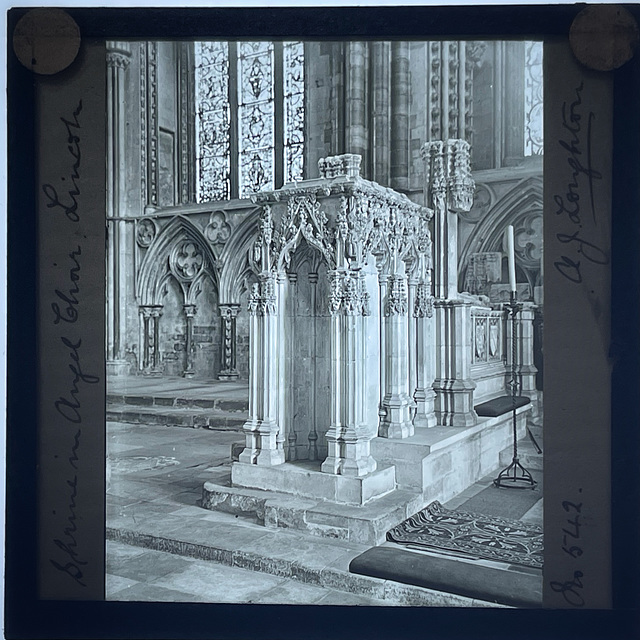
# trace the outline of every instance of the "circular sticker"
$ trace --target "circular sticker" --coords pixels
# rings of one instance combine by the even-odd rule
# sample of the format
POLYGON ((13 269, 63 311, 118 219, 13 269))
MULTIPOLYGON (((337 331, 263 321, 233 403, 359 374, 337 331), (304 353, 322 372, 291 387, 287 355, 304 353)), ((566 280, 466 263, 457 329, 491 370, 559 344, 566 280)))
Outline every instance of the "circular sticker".
POLYGON ((13 48, 17 57, 26 68, 43 75, 53 75, 67 68, 76 58, 79 50, 81 41, 79 27, 73 18, 64 10, 51 8, 39 8, 28 11, 17 23, 13 35, 13 48))
POLYGON ((571 25, 569 37, 571 47, 576 58, 587 67, 595 70, 606 71, 617 69, 633 57, 639 38, 638 24, 632 14, 622 6, 616 5, 599 5, 586 7, 578 14, 571 25))

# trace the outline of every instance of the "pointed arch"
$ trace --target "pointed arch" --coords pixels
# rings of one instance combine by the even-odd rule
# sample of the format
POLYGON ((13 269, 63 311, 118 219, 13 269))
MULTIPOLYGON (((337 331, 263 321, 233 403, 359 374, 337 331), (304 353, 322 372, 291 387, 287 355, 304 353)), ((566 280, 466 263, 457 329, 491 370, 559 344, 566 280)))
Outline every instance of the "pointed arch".
MULTIPOLYGON (((137 279, 138 303, 142 305, 161 304, 162 287, 171 273, 169 265, 169 258, 174 247, 183 240, 189 240, 195 243, 202 251, 205 259, 202 271, 211 277, 215 287, 218 288, 217 267, 218 263, 210 245, 206 240, 201 230, 187 218, 183 216, 176 216, 164 227, 146 254, 141 264, 137 279)), ((188 288, 182 287, 186 303, 190 296, 188 288)), ((194 282, 201 277, 197 276, 194 282)))
POLYGON ((219 281, 219 296, 220 304, 239 304, 244 282, 247 276, 247 270, 250 270, 248 259, 249 252, 259 235, 260 206, 248 212, 243 221, 235 227, 220 256, 221 271, 219 281))
POLYGON ((458 264, 459 282, 465 282, 466 271, 472 254, 483 252, 502 251, 502 241, 504 233, 508 225, 517 226, 517 222, 526 217, 539 212, 542 216, 543 206, 543 181, 542 176, 532 176, 520 181, 493 206, 475 226, 460 254, 458 264))

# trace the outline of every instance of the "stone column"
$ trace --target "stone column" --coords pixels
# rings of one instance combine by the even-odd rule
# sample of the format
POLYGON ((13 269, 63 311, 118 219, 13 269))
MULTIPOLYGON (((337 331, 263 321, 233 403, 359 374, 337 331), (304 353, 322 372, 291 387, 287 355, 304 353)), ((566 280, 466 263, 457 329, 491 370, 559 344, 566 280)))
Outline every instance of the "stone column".
POLYGON ((287 377, 286 364, 286 345, 285 338, 287 331, 285 312, 285 301, 287 297, 288 279, 285 272, 281 271, 276 275, 277 298, 278 302, 276 331, 277 335, 276 346, 274 352, 276 359, 276 384, 277 390, 276 413, 276 421, 278 428, 276 439, 276 449, 282 452, 284 461, 284 449, 286 441, 286 429, 288 414, 287 408, 289 405, 287 395, 287 386, 285 382, 287 377))
POLYGON ((386 387, 385 376, 386 369, 385 350, 385 324, 383 320, 384 316, 384 308, 386 297, 388 279, 388 275, 383 272, 382 268, 378 268, 379 297, 379 307, 378 311, 379 325, 379 333, 380 355, 379 359, 380 365, 380 392, 378 416, 379 416, 379 424, 381 425, 386 411, 383 405, 383 399, 386 387))
POLYGON ((139 307, 140 317, 140 367, 143 372, 148 375, 153 375, 161 373, 159 354, 159 320, 163 313, 163 309, 162 305, 144 305, 139 307))
MULTIPOLYGON (((533 410, 527 419, 535 423, 540 417, 538 398, 539 394, 536 387, 536 379, 537 369, 534 363, 534 334, 535 306, 530 303, 523 303, 523 306, 517 317, 517 333, 516 340, 517 364, 516 369, 518 385, 518 393, 531 398, 533 410)), ((512 347, 512 323, 510 317, 507 323, 507 384, 510 379, 512 347)))
POLYGON ((318 459, 318 446, 317 448, 318 435, 316 425, 316 341, 317 309, 316 304, 318 276, 318 272, 309 272, 309 281, 311 288, 311 306, 313 317, 313 326, 312 330, 313 336, 313 346, 311 362, 312 372, 312 389, 311 426, 308 437, 309 443, 309 448, 308 459, 314 461, 318 459))
POLYGON ((411 412, 412 423, 415 416, 415 402, 414 397, 417 386, 417 347, 416 343, 417 337, 417 333, 416 318, 413 311, 414 311, 416 300, 416 292, 418 281, 414 275, 407 279, 408 290, 407 307, 407 343, 408 347, 407 388, 410 401, 412 401, 411 412))
POLYGON ((345 44, 347 61, 345 130, 346 143, 345 152, 361 155, 365 160, 364 166, 367 167, 368 149, 367 106, 368 84, 367 80, 368 72, 368 42, 350 42, 345 44))
POLYGON ((391 44, 387 42, 372 42, 370 46, 372 50, 372 95, 373 105, 371 118, 372 126, 372 180, 383 185, 390 185, 390 98, 391 94, 390 87, 390 54, 391 44))
POLYGON ((405 438, 414 434, 414 427, 411 421, 409 412, 412 402, 408 394, 408 374, 407 310, 407 287, 406 276, 398 274, 389 275, 387 294, 384 307, 385 343, 385 389, 382 403, 385 413, 380 426, 379 435, 388 438, 405 438))
POLYGON ((470 169, 470 148, 468 143, 463 140, 449 140, 445 142, 440 141, 424 144, 421 150, 425 161, 425 171, 426 181, 425 190, 427 205, 434 209, 434 248, 433 252, 434 274, 434 294, 437 299, 453 299, 458 297, 458 235, 457 231, 458 225, 457 213, 470 210, 473 203, 474 184, 470 169))
POLYGON ((185 334, 186 338, 185 343, 186 357, 185 368, 182 375, 187 378, 191 378, 195 375, 193 351, 194 351, 193 330, 193 324, 196 311, 196 306, 192 304, 186 304, 183 306, 186 322, 186 329, 185 334))
POLYGON ((393 42, 391 49, 391 144, 390 167, 390 185, 392 189, 407 190, 408 186, 409 164, 409 101, 410 97, 409 46, 409 42, 393 42))
POLYGON ((259 283, 255 284, 252 291, 249 304, 250 324, 250 375, 249 418, 244 426, 246 445, 239 457, 241 463, 269 466, 281 464, 285 460, 283 444, 278 441, 279 427, 277 420, 279 386, 279 336, 278 332, 280 303, 277 293, 276 274, 268 271, 261 274, 259 283))
POLYGON ((219 311, 222 321, 222 347, 221 354, 222 358, 221 369, 218 375, 218 379, 226 381, 237 380, 239 376, 236 366, 236 320, 239 309, 239 305, 235 304, 220 304, 219 311))
POLYGON ((476 384, 470 377, 471 355, 471 305, 460 300, 434 300, 436 324, 436 379, 433 386, 436 393, 435 410, 439 425, 448 426, 471 426, 477 422, 477 415, 474 410, 473 394, 476 384))
POLYGON ((126 119, 125 108, 126 89, 125 84, 126 71, 130 65, 131 55, 128 44, 123 42, 108 42, 107 47, 107 146, 106 150, 107 176, 108 263, 107 270, 107 372, 114 374, 121 374, 127 371, 129 366, 124 357, 126 329, 126 310, 128 305, 126 295, 127 261, 125 257, 127 238, 126 222, 120 218, 126 213, 124 204, 126 179, 125 144, 126 137, 125 126, 126 119))
POLYGON ((413 423, 415 427, 432 427, 437 425, 437 417, 435 413, 435 399, 436 395, 433 389, 433 383, 435 376, 435 320, 433 310, 433 300, 428 282, 422 280, 417 284, 415 303, 413 310, 416 324, 417 382, 414 398, 417 405, 413 423))
POLYGON ((140 325, 139 339, 140 351, 139 368, 145 373, 150 367, 150 352, 152 339, 150 339, 150 322, 151 312, 149 306, 141 306, 139 309, 140 325))
MULTIPOLYGON (((295 302, 297 295, 298 274, 294 272, 288 273, 289 285, 289 299, 291 303, 290 307, 289 324, 286 338, 288 342, 288 351, 286 361, 288 368, 287 373, 288 389, 291 399, 293 399, 295 381, 293 373, 294 369, 293 359, 295 351, 295 302)), ((297 460, 297 434, 293 417, 293 412, 289 411, 287 417, 288 419, 286 424, 287 436, 287 453, 286 457, 289 461, 293 461, 297 460)))
POLYGON ((356 271, 340 267, 329 274, 331 281, 331 424, 327 433, 328 454, 321 467, 322 472, 350 476, 363 476, 376 470, 376 463, 370 452, 370 441, 375 435, 365 422, 364 371, 366 361, 364 316, 369 315, 368 300, 361 275, 356 271))
POLYGON ((516 166, 524 157, 524 108, 525 57, 524 42, 513 41, 504 43, 504 91, 498 97, 502 104, 503 116, 503 133, 504 137, 503 166, 516 166))

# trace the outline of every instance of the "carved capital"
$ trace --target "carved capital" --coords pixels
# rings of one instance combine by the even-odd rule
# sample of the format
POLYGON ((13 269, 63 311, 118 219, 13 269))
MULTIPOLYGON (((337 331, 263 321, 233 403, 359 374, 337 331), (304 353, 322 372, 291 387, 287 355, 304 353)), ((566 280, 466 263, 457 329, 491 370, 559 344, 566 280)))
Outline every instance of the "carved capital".
POLYGON ((433 316, 433 297, 430 293, 429 288, 426 282, 422 281, 417 284, 414 307, 414 317, 418 318, 431 317, 433 316))
POLYGON ((271 272, 265 272, 260 275, 260 282, 253 284, 249 299, 249 313, 253 315, 267 316, 277 314, 276 275, 271 272))
POLYGON ((219 314, 223 319, 227 319, 236 318, 238 314, 239 310, 239 305, 227 305, 221 304, 223 305, 219 305, 219 314))
POLYGON ((366 289, 364 279, 359 272, 351 272, 346 271, 334 271, 329 273, 331 286, 330 293, 330 310, 332 315, 357 315, 366 316, 370 315, 370 296, 366 289))
POLYGON ((196 312, 196 306, 192 304, 185 304, 183 307, 184 312, 187 318, 192 318, 195 316, 196 312))
POLYGON ((387 294, 384 309, 385 316, 406 315, 408 305, 407 300, 406 277, 397 275, 389 275, 387 294))
POLYGON ((112 68, 127 69, 131 61, 131 52, 120 48, 107 49, 106 55, 107 67, 112 68))
POLYGON ((321 158, 318 162, 318 167, 321 178, 334 178, 340 176, 346 176, 350 178, 354 178, 360 175, 360 168, 362 157, 356 154, 344 154, 342 155, 332 156, 321 158))

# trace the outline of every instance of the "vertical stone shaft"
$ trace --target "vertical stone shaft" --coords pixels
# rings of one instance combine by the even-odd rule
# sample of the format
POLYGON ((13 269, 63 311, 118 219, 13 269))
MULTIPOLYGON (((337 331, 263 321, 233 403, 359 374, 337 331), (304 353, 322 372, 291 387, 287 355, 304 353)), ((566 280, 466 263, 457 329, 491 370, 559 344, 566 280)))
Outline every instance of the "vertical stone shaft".
POLYGON ((308 459, 314 461, 318 459, 318 450, 317 443, 318 437, 316 421, 316 371, 317 363, 316 344, 317 308, 316 304, 317 300, 317 293, 318 273, 311 272, 309 275, 309 281, 311 288, 311 307, 313 319, 312 334, 313 332, 313 348, 311 358, 312 378, 311 401, 311 426, 308 437, 309 443, 309 448, 308 459))
MULTIPOLYGON (((332 306, 331 329, 331 389, 332 421, 326 435, 328 449, 327 456, 322 464, 321 471, 328 473, 353 476, 361 476, 374 471, 377 466, 370 452, 370 441, 374 434, 370 432, 364 422, 364 406, 365 398, 363 393, 366 358, 363 314, 361 309, 346 308, 344 296, 341 301, 332 306)), ((357 274, 344 269, 339 269, 331 274, 333 290, 340 292, 347 278, 357 279, 357 274)))
POLYGON ((470 376, 471 354, 471 307, 468 303, 452 300, 435 300, 435 307, 437 352, 436 357, 436 379, 433 384, 436 395, 435 409, 439 424, 446 426, 470 426, 476 424, 477 416, 473 407, 473 392, 476 385, 470 376))
POLYGON ((108 98, 107 117, 107 192, 108 248, 107 289, 109 294, 107 298, 108 329, 107 340, 107 360, 112 361, 112 365, 123 359, 123 340, 126 333, 126 260, 121 259, 126 248, 126 230, 124 221, 113 219, 123 216, 125 212, 124 197, 126 184, 124 151, 126 118, 125 109, 125 74, 131 59, 131 53, 126 43, 109 42, 107 48, 107 94, 108 98))
POLYGON ((275 274, 263 271, 260 283, 252 293, 249 309, 250 313, 250 400, 250 415, 244 426, 246 445, 238 460, 243 463, 270 466, 284 463, 284 450, 282 442, 278 441, 279 427, 277 420, 280 385, 279 375, 280 353, 278 334, 279 324, 279 314, 283 308, 278 295, 280 288, 277 284, 275 274))
POLYGON ((385 324, 383 320, 384 316, 384 306, 386 298, 388 275, 379 272, 378 280, 379 284, 379 308, 378 312, 379 326, 379 333, 380 355, 379 359, 380 365, 380 387, 379 412, 380 425, 384 417, 385 411, 383 402, 386 386, 385 376, 386 372, 385 347, 385 324))
POLYGON ((417 360, 416 327, 416 320, 413 311, 415 307, 415 301, 417 281, 415 277, 408 278, 408 303, 407 320, 408 328, 407 332, 408 350, 407 387, 409 398, 414 399, 415 392, 417 388, 417 360))
POLYGON ((345 131, 346 141, 345 152, 362 155, 364 161, 363 166, 367 167, 368 152, 367 115, 367 99, 368 51, 368 44, 364 42, 350 42, 345 44, 347 53, 346 100, 346 127, 345 131))
POLYGON ((522 310, 519 315, 517 343, 517 351, 518 355, 517 370, 523 394, 532 398, 537 394, 536 385, 536 379, 537 369, 534 364, 534 347, 533 349, 535 309, 532 305, 525 303, 522 310))
MULTIPOLYGON (((288 313, 289 326, 288 324, 288 353, 286 358, 287 372, 288 390, 290 401, 294 399, 295 375, 295 369, 293 359, 293 355, 295 352, 295 334, 296 330, 295 313, 295 301, 297 298, 297 292, 298 274, 291 271, 288 275, 289 282, 288 313)), ((291 461, 297 460, 297 435, 293 418, 293 411, 289 411, 287 415, 286 432, 287 430, 287 459, 291 461)))
POLYGON ((279 272, 277 278, 277 297, 279 301, 277 319, 277 335, 276 339, 277 345, 275 351, 277 355, 276 380, 273 381, 274 389, 277 389, 276 422, 278 426, 276 440, 277 449, 282 450, 283 460, 284 462, 284 448, 286 440, 285 427, 287 423, 287 388, 284 382, 286 379, 286 344, 284 338, 286 334, 285 301, 287 299, 288 279, 285 272, 279 272))
POLYGON ((524 118, 523 114, 524 94, 524 80, 525 57, 524 42, 504 42, 505 52, 504 92, 501 96, 504 110, 503 128, 504 136, 503 162, 504 166, 514 166, 524 157, 524 118))
POLYGON ((239 376, 236 366, 236 356, 237 352, 236 335, 236 321, 238 310, 238 305, 231 305, 223 304, 219 306, 219 312, 221 317, 222 327, 221 369, 218 375, 218 379, 227 381, 232 380, 236 380, 239 376))
POLYGON ((385 391, 382 403, 385 414, 381 422, 379 435, 388 438, 404 438, 413 435, 414 431, 409 412, 412 402, 408 394, 408 361, 406 276, 396 274, 389 277, 387 294, 384 312, 385 336, 385 391))
POLYGON ((153 371, 159 371, 160 363, 159 338, 159 321, 162 314, 162 308, 156 305, 152 310, 153 340, 153 371))
POLYGON ((184 308, 186 323, 186 343, 185 347, 186 351, 186 357, 185 368, 183 372, 183 377, 192 378, 195 374, 193 352, 194 348, 193 337, 193 324, 196 311, 195 305, 185 303, 184 308))
POLYGON ((409 159, 409 42, 393 42, 391 48, 391 132, 390 173, 390 186, 395 189, 408 190, 409 159))
POLYGON ((437 423, 434 401, 436 395, 433 389, 433 384, 435 376, 435 320, 432 307, 429 300, 430 290, 428 282, 422 281, 418 284, 417 293, 417 299, 414 309, 416 328, 416 343, 417 359, 416 366, 417 382, 414 397, 416 404, 416 411, 414 422, 414 427, 434 427, 437 423))
POLYGON ((382 185, 390 185, 390 98, 391 94, 390 87, 390 52, 391 46, 389 42, 372 42, 371 46, 372 50, 372 80, 373 98, 372 121, 372 179, 382 185))

